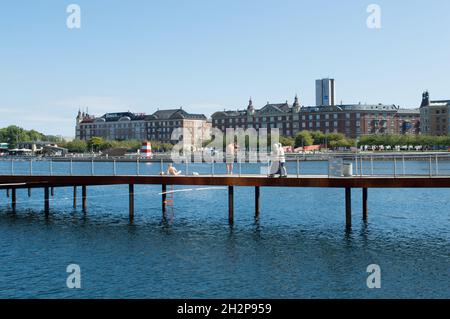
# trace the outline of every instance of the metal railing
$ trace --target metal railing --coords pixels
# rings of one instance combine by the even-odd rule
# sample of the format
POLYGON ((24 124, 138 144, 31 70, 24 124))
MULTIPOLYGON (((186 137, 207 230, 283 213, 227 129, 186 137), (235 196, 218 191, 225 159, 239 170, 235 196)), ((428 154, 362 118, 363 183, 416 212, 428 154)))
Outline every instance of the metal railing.
MULTIPOLYGON (((327 160, 320 159, 316 160, 310 159, 306 160, 303 155, 287 157, 286 167, 290 177, 300 178, 306 175, 318 175, 331 177, 360 176, 389 176, 393 177, 414 176, 420 176, 437 177, 450 176, 450 154, 441 154, 396 154, 392 155, 380 154, 359 154, 329 155, 327 160)), ((129 175, 146 176, 159 175, 166 172, 168 164, 174 162, 161 159, 157 161, 148 161, 137 158, 133 161, 124 161, 116 159, 102 159, 92 158, 88 160, 78 160, 74 158, 12 158, 0 158, 0 175, 20 175, 45 176, 49 175, 104 176, 129 175)), ((212 160, 208 162, 197 163, 188 158, 184 158, 181 162, 174 163, 175 167, 181 171, 181 175, 225 175, 227 171, 225 158, 212 160)), ((264 176, 269 174, 272 162, 267 160, 249 164, 248 159, 237 158, 233 164, 233 175, 237 176, 250 175, 264 176)))

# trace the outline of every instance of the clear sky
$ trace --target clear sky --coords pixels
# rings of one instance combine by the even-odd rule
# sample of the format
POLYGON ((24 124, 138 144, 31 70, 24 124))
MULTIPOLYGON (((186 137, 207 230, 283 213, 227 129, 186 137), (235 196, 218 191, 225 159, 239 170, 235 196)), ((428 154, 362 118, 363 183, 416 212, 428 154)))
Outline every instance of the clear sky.
POLYGON ((182 107, 188 111, 210 114, 217 110, 243 108, 251 95, 255 106, 261 107, 267 102, 291 102, 297 92, 303 105, 313 105, 315 101, 314 79, 324 77, 335 77, 337 101, 347 103, 389 103, 408 108, 419 107, 422 90, 429 89, 432 99, 450 99, 450 25, 448 21, 450 0, 345 0, 275 0, 133 0, 127 1, 105 0, 13 0, 0 2, 0 127, 15 123, 28 129, 34 128, 49 134, 74 135, 74 119, 79 108, 89 108, 90 113, 100 115, 109 111, 128 111, 152 113, 158 108, 182 107), (66 25, 66 8, 71 2, 81 6, 81 28, 69 30, 66 25), (381 29, 368 29, 366 7, 373 2, 381 6, 381 29))

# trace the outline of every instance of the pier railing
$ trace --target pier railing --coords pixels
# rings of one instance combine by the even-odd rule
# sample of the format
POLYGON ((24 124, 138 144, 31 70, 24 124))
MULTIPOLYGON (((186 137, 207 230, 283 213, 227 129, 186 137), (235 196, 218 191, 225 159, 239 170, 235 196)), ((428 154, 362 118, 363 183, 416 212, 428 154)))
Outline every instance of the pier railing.
MULTIPOLYGON (((350 176, 356 177, 381 176, 397 177, 408 176, 450 177, 450 154, 364 154, 328 155, 328 161, 320 157, 315 161, 310 159, 305 161, 303 156, 289 156, 285 164, 289 177, 299 177, 309 175, 317 175, 335 178, 350 176)), ((0 175, 24 175, 47 176, 59 175, 86 176, 111 176, 126 175, 151 176, 165 174, 168 164, 173 161, 162 160, 150 162, 137 158, 132 161, 128 160, 97 158, 79 160, 75 158, 38 158, 34 157, 26 158, 0 158, 0 175)), ((181 162, 172 164, 181 171, 181 175, 205 175, 210 176, 227 174, 226 160, 198 163, 193 162, 186 158, 181 162)), ((252 163, 237 158, 233 165, 233 175, 241 176, 246 175, 267 176, 272 165, 271 161, 252 163)))

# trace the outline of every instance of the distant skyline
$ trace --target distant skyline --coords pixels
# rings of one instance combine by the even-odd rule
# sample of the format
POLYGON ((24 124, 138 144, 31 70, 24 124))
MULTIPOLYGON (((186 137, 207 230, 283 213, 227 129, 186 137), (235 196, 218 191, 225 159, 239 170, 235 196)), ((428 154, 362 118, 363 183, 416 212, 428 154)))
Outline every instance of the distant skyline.
POLYGON ((296 93, 303 105, 315 105, 315 80, 328 77, 336 79, 336 103, 375 103, 395 104, 405 108, 419 107, 423 90, 429 90, 433 100, 450 98, 450 84, 447 76, 450 72, 450 29, 446 17, 450 9, 449 0, 346 1, 318 0, 314 1, 286 0, 220 0, 160 1, 134 0, 126 2, 115 0, 27 1, 3 1, 0 13, 0 93, 0 127, 15 124, 26 128, 69 137, 74 135, 75 117, 79 108, 89 108, 90 114, 101 115, 106 112, 127 111, 152 113, 157 109, 182 107, 191 113, 204 113, 208 116, 217 110, 245 108, 250 96, 258 109, 267 103, 292 102, 296 93), (68 29, 66 8, 71 2, 81 7, 81 29, 68 29), (372 3, 381 7, 381 29, 367 28, 367 8, 372 3))

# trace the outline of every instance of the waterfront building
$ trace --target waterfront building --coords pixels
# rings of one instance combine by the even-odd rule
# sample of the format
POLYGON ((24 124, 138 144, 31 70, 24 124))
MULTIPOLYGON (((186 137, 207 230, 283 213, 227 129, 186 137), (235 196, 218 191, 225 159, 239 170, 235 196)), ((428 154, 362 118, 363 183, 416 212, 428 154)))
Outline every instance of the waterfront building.
POLYGON ((326 79, 322 79, 316 80, 316 106, 334 106, 335 104, 335 81, 334 79, 324 78, 326 79))
POLYGON ((76 118, 76 138, 82 140, 88 140, 94 137, 101 137, 106 140, 128 140, 132 139, 143 140, 147 137, 146 129, 145 114, 138 114, 129 112, 107 113, 99 117, 94 116, 84 112, 79 111, 76 118))
MULTIPOLYGON (((268 103, 260 109, 255 109, 251 98, 247 108, 233 111, 226 110, 217 112, 212 115, 212 126, 224 131, 228 128, 241 128, 245 129, 252 128, 268 128, 266 129, 278 128, 281 136, 293 137, 302 130, 319 131, 326 133, 342 133, 351 138, 357 138, 362 135, 377 134, 418 134, 420 130, 420 109, 405 109, 396 105, 376 104, 352 104, 326 105, 308 106, 302 106, 296 95, 293 103, 268 103)), ((334 92, 334 82, 327 82, 334 92)), ((334 93, 333 98, 328 101, 334 104, 334 93)))
POLYGON ((257 130, 263 128, 268 130, 269 133, 272 128, 279 128, 280 135, 289 136, 294 134, 293 120, 298 114, 300 110, 300 104, 296 95, 293 105, 291 105, 287 102, 283 103, 272 104, 268 102, 265 106, 258 110, 254 108, 251 97, 247 108, 243 110, 229 111, 223 111, 217 112, 212 115, 212 126, 218 128, 224 132, 225 132, 227 128, 242 128, 244 129, 253 128, 257 130))
POLYGON ((88 140, 93 137, 101 137, 106 140, 129 140, 133 139, 140 140, 154 140, 167 143, 170 143, 173 130, 179 128, 185 128, 190 130, 194 136, 199 130, 202 135, 206 136, 210 127, 205 115, 201 114, 192 114, 180 109, 158 110, 149 116, 143 113, 122 112, 116 113, 107 113, 98 117, 79 111, 76 120, 76 138, 82 140, 88 140))
POLYGON ((428 91, 425 91, 422 96, 422 102, 420 107, 421 125, 421 132, 425 135, 446 135, 450 134, 450 100, 430 100, 430 96, 428 91))
POLYGON ((193 145, 196 138, 204 140, 208 138, 209 130, 211 126, 205 115, 201 114, 193 114, 187 112, 181 108, 178 109, 158 110, 150 116, 144 117, 147 124, 147 139, 169 143, 171 140, 172 132, 176 129, 187 129, 191 136, 191 141, 193 145))

